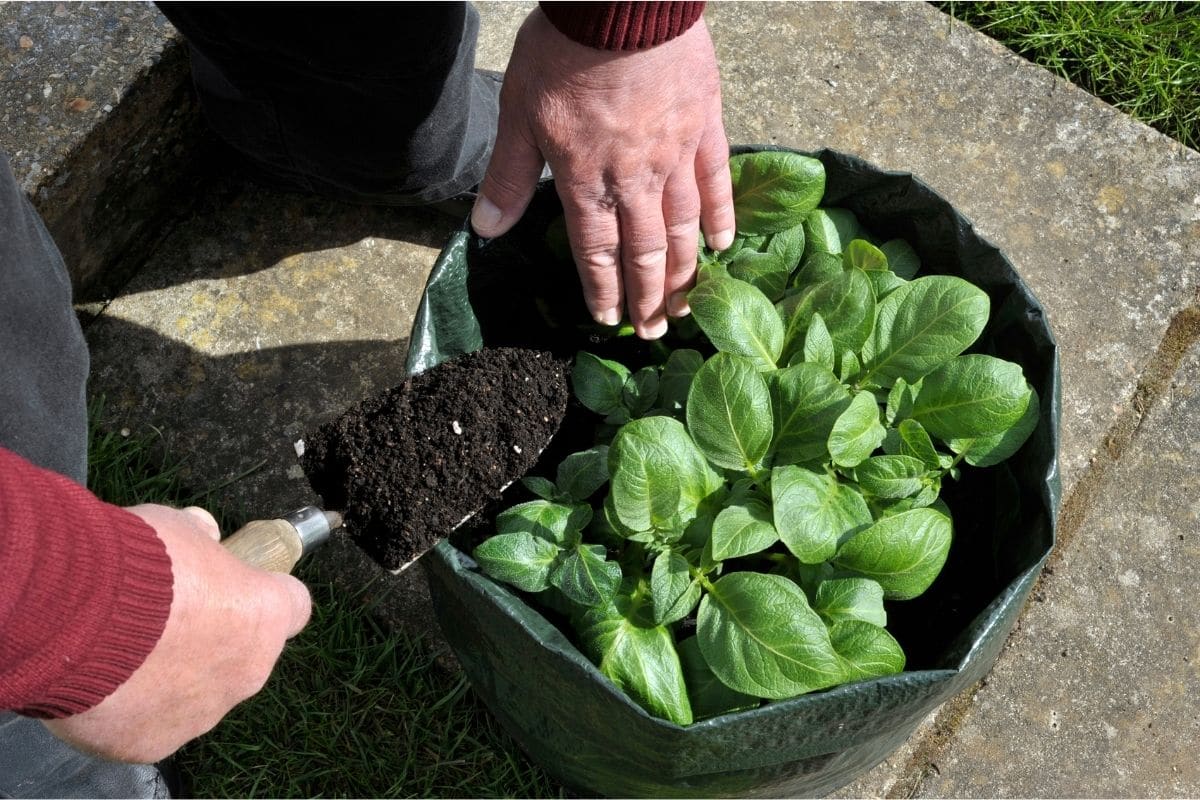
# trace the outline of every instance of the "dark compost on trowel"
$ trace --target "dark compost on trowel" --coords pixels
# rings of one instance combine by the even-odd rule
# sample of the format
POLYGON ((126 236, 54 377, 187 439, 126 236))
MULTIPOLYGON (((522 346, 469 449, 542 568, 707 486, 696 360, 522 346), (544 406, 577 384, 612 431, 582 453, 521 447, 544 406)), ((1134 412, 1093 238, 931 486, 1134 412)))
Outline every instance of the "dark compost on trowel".
POLYGON ((305 436, 305 450, 300 462, 311 484, 327 508, 344 510, 347 534, 386 569, 397 570, 433 546, 468 517, 499 496, 503 488, 526 473, 553 436, 565 414, 568 398, 568 364, 546 352, 511 348, 491 348, 461 356, 415 376, 381 394, 362 401, 305 436))

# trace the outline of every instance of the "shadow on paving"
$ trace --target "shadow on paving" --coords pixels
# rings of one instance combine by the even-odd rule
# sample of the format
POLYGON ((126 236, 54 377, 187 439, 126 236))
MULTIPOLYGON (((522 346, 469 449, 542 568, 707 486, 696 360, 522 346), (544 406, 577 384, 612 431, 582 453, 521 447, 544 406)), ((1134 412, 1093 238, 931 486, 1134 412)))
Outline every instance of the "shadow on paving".
MULTIPOLYGON (((211 493, 197 503, 224 509, 228 528, 253 518, 276 516, 318 500, 299 467, 296 443, 311 429, 358 401, 403 381, 410 326, 430 267, 458 221, 431 210, 360 206, 263 188, 211 160, 205 166, 211 177, 140 271, 85 329, 93 360, 88 396, 104 398, 103 427, 143 434, 160 432, 186 486, 211 493)), ((436 634, 419 569, 398 578, 381 576, 396 601, 383 604, 382 615, 424 634, 436 634)), ((352 587, 380 577, 380 571, 355 548, 341 541, 319 554, 325 570, 352 587)))

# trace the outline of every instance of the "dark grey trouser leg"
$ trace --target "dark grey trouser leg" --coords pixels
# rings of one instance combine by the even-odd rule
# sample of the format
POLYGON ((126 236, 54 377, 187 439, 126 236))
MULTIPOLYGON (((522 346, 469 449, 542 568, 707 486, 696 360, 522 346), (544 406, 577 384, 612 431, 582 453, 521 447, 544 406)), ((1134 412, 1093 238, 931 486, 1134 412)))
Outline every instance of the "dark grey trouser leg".
MULTIPOLYGON (((85 386, 88 367, 87 347, 72 309, 69 277, 57 248, 13 178, 6 155, 0 151, 0 444, 34 463, 85 483, 87 440, 85 386)), ((0 711, 0 797, 169 797, 159 770, 152 766, 119 764, 85 756, 54 737, 39 721, 0 711)))
POLYGON ((4 713, 0 718, 0 797, 23 798, 169 798, 170 794, 163 777, 157 768, 151 765, 131 765, 111 762, 83 755, 54 737, 39 721, 4 713))
POLYGON ((13 178, 6 155, 0 151, 0 444, 34 463, 67 476, 83 485, 86 479, 87 446, 85 385, 88 368, 88 352, 71 304, 71 289, 68 274, 55 244, 13 178))
POLYGON ((479 20, 476 10, 467 3, 310 3, 289 5, 283 13, 271 3, 158 3, 159 7, 186 38, 190 47, 193 79, 206 120, 219 137, 249 161, 271 184, 355 202, 407 205, 439 202, 472 188, 482 179, 494 140, 498 108, 497 81, 473 71, 479 20))

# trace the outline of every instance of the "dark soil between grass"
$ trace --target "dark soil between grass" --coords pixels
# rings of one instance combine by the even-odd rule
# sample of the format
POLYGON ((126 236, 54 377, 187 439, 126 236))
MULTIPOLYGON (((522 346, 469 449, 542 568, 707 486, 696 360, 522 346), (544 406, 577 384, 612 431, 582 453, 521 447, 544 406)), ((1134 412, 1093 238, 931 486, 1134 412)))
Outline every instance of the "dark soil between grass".
POLYGON ((512 348, 492 348, 461 356, 418 375, 380 395, 364 400, 308 435, 302 464, 311 484, 328 508, 344 510, 347 534, 386 569, 399 569, 444 538, 465 518, 498 497, 503 487, 526 474, 555 433, 567 409, 569 364, 547 352, 512 348))

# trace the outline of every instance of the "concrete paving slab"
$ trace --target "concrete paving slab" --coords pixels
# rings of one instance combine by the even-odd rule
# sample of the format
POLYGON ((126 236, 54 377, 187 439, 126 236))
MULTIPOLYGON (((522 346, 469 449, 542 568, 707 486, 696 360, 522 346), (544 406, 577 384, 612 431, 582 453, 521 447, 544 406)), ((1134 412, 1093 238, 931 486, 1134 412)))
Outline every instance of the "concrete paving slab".
POLYGON ((111 296, 136 268, 179 208, 178 197, 186 197, 190 186, 199 178, 187 153, 194 151, 201 137, 199 113, 191 98, 185 47, 163 15, 150 3, 0 2, 0 148, 8 153, 14 172, 58 244, 73 279, 77 299, 94 300, 111 296))
POLYGON ((1106 492, 1090 511, 1080 535, 1043 581, 1038 595, 986 683, 974 697, 973 708, 946 753, 920 789, 920 796, 977 797, 1194 797, 1200 795, 1200 765, 1194 756, 1200 723, 1200 609, 1193 600, 1200 573, 1200 440, 1195 431, 1200 415, 1200 343, 1196 343, 1144 422, 1141 433, 1112 473, 1106 492))

